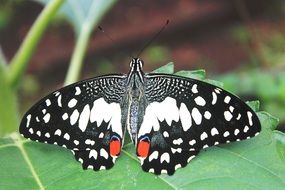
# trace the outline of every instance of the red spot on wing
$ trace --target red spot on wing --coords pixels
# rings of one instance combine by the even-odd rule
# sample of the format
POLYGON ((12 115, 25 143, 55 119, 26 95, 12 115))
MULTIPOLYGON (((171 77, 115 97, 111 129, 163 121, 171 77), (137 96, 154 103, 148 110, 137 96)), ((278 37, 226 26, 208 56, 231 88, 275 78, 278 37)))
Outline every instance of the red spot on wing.
POLYGON ((121 149, 121 145, 119 140, 112 140, 110 143, 109 147, 110 149, 110 155, 113 156, 118 156, 120 153, 121 149))
POLYGON ((150 143, 145 141, 141 141, 138 143, 137 150, 137 155, 143 158, 147 157, 149 152, 150 147, 150 143))

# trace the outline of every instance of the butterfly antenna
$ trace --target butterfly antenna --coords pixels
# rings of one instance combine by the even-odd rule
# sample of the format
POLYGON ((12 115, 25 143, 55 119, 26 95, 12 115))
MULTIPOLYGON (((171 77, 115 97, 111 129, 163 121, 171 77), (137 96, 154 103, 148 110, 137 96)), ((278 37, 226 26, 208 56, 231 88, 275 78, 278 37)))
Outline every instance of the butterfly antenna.
POLYGON ((142 52, 155 40, 166 27, 169 23, 169 20, 166 21, 166 22, 160 30, 149 40, 147 44, 144 45, 142 49, 141 49, 137 55, 138 58, 142 52))
MULTIPOLYGON (((102 27, 100 26, 98 26, 98 29, 108 38, 111 42, 115 43, 115 42, 111 36, 107 33, 106 33, 102 27)), ((134 58, 134 56, 130 55, 128 55, 132 58, 134 58)))

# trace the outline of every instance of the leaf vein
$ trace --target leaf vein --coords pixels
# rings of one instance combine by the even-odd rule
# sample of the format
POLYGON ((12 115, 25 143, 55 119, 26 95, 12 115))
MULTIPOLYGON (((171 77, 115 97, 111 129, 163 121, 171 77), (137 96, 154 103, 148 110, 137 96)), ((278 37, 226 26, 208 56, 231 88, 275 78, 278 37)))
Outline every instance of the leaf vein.
MULTIPOLYGON (((158 176, 158 178, 172 188, 176 190, 177 188, 172 184, 160 176, 158 176)), ((122 149, 122 152, 126 153, 125 154, 139 163, 139 160, 131 154, 128 152, 122 149)))
POLYGON ((15 133, 11 135, 11 137, 15 144, 19 149, 31 172, 33 177, 34 177, 34 178, 40 189, 40 190, 44 190, 45 189, 38 175, 35 170, 35 168, 34 168, 30 159, 24 147, 22 142, 23 142, 18 134, 15 133))

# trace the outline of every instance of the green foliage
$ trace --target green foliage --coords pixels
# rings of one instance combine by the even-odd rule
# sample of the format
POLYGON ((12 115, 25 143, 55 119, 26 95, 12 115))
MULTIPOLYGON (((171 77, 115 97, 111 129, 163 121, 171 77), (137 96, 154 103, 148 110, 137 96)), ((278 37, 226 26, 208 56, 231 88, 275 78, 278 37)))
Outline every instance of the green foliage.
POLYGON ((160 61, 169 59, 170 52, 169 51, 166 47, 160 46, 154 46, 147 48, 143 54, 147 56, 143 56, 141 57, 146 57, 148 59, 147 62, 154 63, 160 62, 160 61))
MULTIPOLYGON (((237 189, 279 189, 283 189, 285 182, 285 135, 275 130, 278 120, 266 112, 262 112, 258 111, 259 105, 258 101, 248 103, 257 113, 262 125, 262 129, 261 134, 252 139, 234 143, 221 145, 209 148, 203 151, 184 168, 177 170, 173 176, 163 175, 156 176, 153 174, 143 172, 136 156, 134 146, 130 143, 124 146, 120 157, 114 167, 107 171, 95 172, 91 170, 84 171, 81 167, 80 163, 76 161, 70 151, 57 146, 43 144, 21 139, 18 134, 13 134, 6 138, 0 139, 0 164, 0 183, 4 189, 100 189, 196 189, 237 189), (17 183, 13 182, 16 177, 17 183)), ((165 71, 169 73, 173 72, 173 64, 169 64, 155 71, 165 71)), ((194 71, 198 78, 203 78, 204 72, 194 71)))
MULTIPOLYGON (((278 123, 277 119, 265 112, 259 112, 259 101, 247 103, 257 112, 262 124, 262 131, 260 135, 250 140, 213 147, 201 152, 186 168, 178 170, 174 176, 161 175, 157 176, 142 171, 135 153, 134 145, 130 144, 124 145, 121 156, 112 170, 96 172, 90 170, 83 171, 79 163, 75 161, 70 151, 56 146, 37 143, 22 139, 16 132, 0 140, 0 189, 113 189, 117 188, 126 189, 142 188, 147 189, 237 189, 282 189, 285 184, 285 138, 284 134, 275 130, 278 123)), ((92 30, 99 22, 103 16, 117 0, 87 0, 83 1, 71 0, 36 0, 45 4, 49 2, 33 26, 10 64, 6 64, 1 53, 0 58, 0 135, 6 134, 16 130, 19 122, 18 111, 17 89, 30 59, 36 48, 38 43, 51 20, 61 7, 59 14, 67 18, 74 28, 77 39, 70 66, 65 82, 67 84, 74 82, 78 79, 84 56, 92 30)), ((225 86, 228 90, 238 93, 242 92, 251 93, 256 89, 263 101, 268 102, 273 98, 280 98, 281 103, 285 102, 285 76, 282 72, 274 77, 267 76, 266 72, 257 71, 244 75, 241 79, 238 75, 220 77, 221 80, 226 82, 225 86), (266 84, 267 91, 263 90, 266 84)), ((190 77, 217 85, 222 86, 221 82, 205 79, 205 70, 181 71, 175 73, 180 76, 190 77)), ((278 34, 272 40, 265 52, 269 52, 268 57, 277 49, 283 47, 284 39, 278 34)), ((154 71, 155 72, 173 74, 174 70, 173 62, 154 71)), ((153 60, 165 53, 164 49, 156 48, 151 51, 153 60)), ((281 106, 277 104, 268 104, 276 110, 281 106)), ((245 31, 241 37, 244 41, 248 41, 245 31)), ((0 12, 0 28, 1 26, 1 17, 4 13, 0 12)), ((278 52, 281 56, 283 51, 278 52)))
MULTIPOLYGON (((104 15, 112 6, 117 0, 87 0, 83 1, 73 0, 67 0, 63 5, 59 12, 59 14, 67 19, 72 25, 77 35, 77 39, 76 44, 74 51, 72 55, 70 64, 65 81, 65 85, 67 85, 76 82, 79 78, 80 73, 82 66, 84 57, 88 44, 91 34, 95 25, 97 25, 104 15)), ((42 3, 46 4, 50 0, 36 0, 42 3)))
POLYGON ((68 0, 67 1, 61 0, 37 0, 46 4, 44 9, 39 16, 21 45, 19 49, 9 64, 4 63, 4 59, 1 53, 0 68, 0 88, 2 89, 0 92, 0 136, 17 129, 19 125, 18 110, 17 90, 21 82, 28 63, 47 27, 63 3, 62 9, 60 9, 60 13, 70 20, 77 34, 77 42, 73 53, 69 70, 66 79, 66 84, 74 82, 78 80, 83 60, 84 55, 92 30, 94 27, 113 4, 115 0, 86 1, 68 0))
POLYGON ((230 91, 236 94, 243 95, 254 95, 262 101, 262 107, 269 112, 277 116, 282 122, 285 121, 285 113, 284 109, 285 105, 285 71, 281 70, 271 70, 253 69, 248 70, 244 71, 230 73, 219 76, 215 78, 220 81, 223 81, 225 89, 230 91))
POLYGON ((28 34, 23 43, 11 61, 9 65, 5 63, 5 59, 1 51, 0 70, 0 126, 0 136, 17 129, 19 125, 17 98, 17 88, 19 84, 29 60, 37 45, 37 44, 53 15, 57 10, 62 2, 62 0, 55 0, 49 4, 40 15, 28 34))
POLYGON ((3 56, 2 57, 2 53, 0 56, 0 90, 1 88, 0 96, 0 136, 2 135, 1 134, 5 134, 11 132, 15 130, 16 126, 18 126, 18 114, 17 99, 15 91, 11 89, 7 81, 6 74, 8 69, 3 56))
POLYGON ((153 73, 158 73, 173 74, 174 72, 174 65, 171 61, 171 63, 169 63, 153 71, 153 73))

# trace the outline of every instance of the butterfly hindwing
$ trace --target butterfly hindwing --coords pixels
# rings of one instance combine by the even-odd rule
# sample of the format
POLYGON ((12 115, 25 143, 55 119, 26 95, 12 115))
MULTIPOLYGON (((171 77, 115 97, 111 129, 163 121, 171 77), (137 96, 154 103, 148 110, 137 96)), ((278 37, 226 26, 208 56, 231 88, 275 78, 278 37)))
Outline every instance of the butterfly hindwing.
POLYGON ((95 78, 83 81, 70 85, 52 93, 41 100, 30 109, 24 116, 20 126, 20 132, 23 136, 32 140, 62 146, 73 151, 77 160, 81 162, 84 169, 89 168, 96 170, 103 169, 107 169, 112 167, 117 156, 119 155, 123 140, 123 127, 125 124, 121 117, 122 111, 122 99, 125 89, 126 77, 123 75, 111 75, 109 76, 95 78))
POLYGON ((228 92, 217 87, 204 82, 192 79, 170 75, 156 74, 147 74, 145 81, 145 94, 148 104, 146 105, 144 118, 138 132, 137 149, 139 150, 139 146, 143 141, 149 143, 147 157, 141 158, 142 164, 142 168, 146 171, 151 171, 157 174, 162 173, 173 174, 176 168, 184 167, 200 150, 214 145, 246 139, 256 136, 261 130, 260 123, 256 115, 253 110, 237 97, 228 92))

